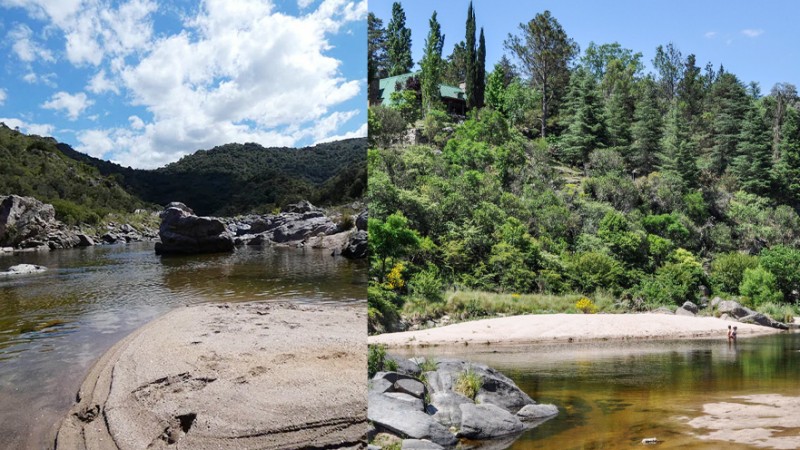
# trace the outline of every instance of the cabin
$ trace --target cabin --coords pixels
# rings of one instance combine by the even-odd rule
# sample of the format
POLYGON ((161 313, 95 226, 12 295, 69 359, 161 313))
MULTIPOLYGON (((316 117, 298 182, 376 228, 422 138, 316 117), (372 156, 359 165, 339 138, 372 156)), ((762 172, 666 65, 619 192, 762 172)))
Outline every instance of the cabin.
MULTIPOLYGON (((378 80, 378 84, 377 89, 371 89, 375 94, 374 98, 370 98, 370 105, 378 105, 391 106, 391 94, 400 88, 403 89, 412 77, 419 77, 420 72, 399 75, 378 80)), ((441 83, 439 87, 440 93, 440 99, 445 108, 445 111, 452 115, 464 116, 466 113, 466 92, 460 87, 450 86, 441 83)))

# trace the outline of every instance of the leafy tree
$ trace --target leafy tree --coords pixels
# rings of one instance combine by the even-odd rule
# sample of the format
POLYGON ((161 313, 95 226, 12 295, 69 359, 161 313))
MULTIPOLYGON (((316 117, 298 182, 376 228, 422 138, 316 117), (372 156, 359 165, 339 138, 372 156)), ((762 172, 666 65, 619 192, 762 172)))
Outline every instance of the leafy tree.
POLYGON ((420 239, 416 231, 408 227, 408 220, 400 211, 387 217, 385 221, 373 218, 369 218, 368 223, 368 240, 371 254, 375 256, 380 264, 379 276, 381 284, 386 273, 386 267, 387 261, 391 258, 396 258, 404 256, 411 250, 419 245, 420 239))
POLYGON ((618 42, 598 45, 591 41, 584 51, 584 55, 581 59, 581 64, 589 70, 595 78, 598 83, 604 79, 608 68, 612 61, 617 61, 621 67, 632 68, 632 74, 639 74, 644 68, 641 61, 642 55, 640 52, 634 53, 632 50, 623 48, 618 42))
POLYGON ((505 77, 505 70, 501 64, 497 63, 494 67, 494 70, 488 75, 486 84, 485 97, 485 102, 487 106, 504 112, 506 87, 504 83, 505 77))
POLYGON ((413 66, 413 62, 411 52, 411 30, 405 26, 406 18, 404 10, 399 2, 394 2, 392 6, 392 17, 386 29, 387 60, 388 68, 388 76, 394 76, 404 74, 410 72, 413 66))
POLYGON ((519 24, 520 35, 509 35, 504 45, 520 62, 523 71, 529 78, 531 83, 541 94, 541 136, 546 137, 547 123, 551 107, 555 104, 569 82, 569 64, 578 53, 579 47, 566 33, 558 22, 548 10, 537 15, 526 24, 519 24))
POLYGON ((429 22, 430 28, 428 36, 425 42, 425 51, 421 65, 422 69, 421 80, 422 85, 421 88, 423 112, 426 116, 439 102, 440 96, 439 84, 440 85, 443 66, 442 55, 442 50, 444 43, 444 37, 441 33, 441 28, 436 17, 437 13, 434 11, 429 22))

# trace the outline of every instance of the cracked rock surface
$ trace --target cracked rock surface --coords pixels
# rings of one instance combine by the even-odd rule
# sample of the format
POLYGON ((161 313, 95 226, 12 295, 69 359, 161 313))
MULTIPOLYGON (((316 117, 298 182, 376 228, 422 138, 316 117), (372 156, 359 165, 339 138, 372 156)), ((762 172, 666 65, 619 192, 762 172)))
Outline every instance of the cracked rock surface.
POLYGON ((147 449, 324 448, 366 448, 367 404, 365 393, 366 365, 363 334, 366 327, 366 308, 361 306, 278 303, 235 303, 191 306, 172 311, 131 334, 109 350, 95 365, 81 387, 76 403, 61 425, 56 442, 56 449, 147 449))

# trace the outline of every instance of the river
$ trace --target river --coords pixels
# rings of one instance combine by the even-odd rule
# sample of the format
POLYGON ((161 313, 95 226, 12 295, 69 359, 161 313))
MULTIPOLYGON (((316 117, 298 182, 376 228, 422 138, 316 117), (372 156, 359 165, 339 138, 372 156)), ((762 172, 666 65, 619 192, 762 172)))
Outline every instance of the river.
POLYGON ((341 257, 330 257, 330 250, 243 247, 230 254, 162 258, 154 254, 152 242, 0 256, 0 270, 21 263, 43 265, 49 269, 44 273, 0 278, 0 448, 51 448, 58 422, 73 402, 79 385, 93 362, 118 340, 158 315, 180 306, 204 302, 279 300, 306 302, 362 302, 366 299, 367 267, 365 261, 353 262, 341 257))
POLYGON ((605 343, 493 348, 473 346, 446 350, 432 348, 403 352, 407 356, 450 356, 487 364, 506 374, 536 401, 558 405, 560 413, 557 417, 521 435, 509 448, 514 449, 610 449, 643 448, 642 439, 656 437, 660 442, 655 448, 688 449, 724 448, 728 450, 763 448, 800 448, 800 334, 787 333, 740 340, 730 346, 724 338, 713 340, 652 341, 633 343, 605 343))

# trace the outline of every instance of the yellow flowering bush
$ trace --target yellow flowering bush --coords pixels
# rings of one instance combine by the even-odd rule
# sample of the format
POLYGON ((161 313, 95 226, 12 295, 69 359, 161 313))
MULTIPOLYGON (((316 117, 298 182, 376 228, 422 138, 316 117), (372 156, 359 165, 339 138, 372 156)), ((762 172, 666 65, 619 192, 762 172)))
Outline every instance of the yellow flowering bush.
POLYGON ((575 305, 576 309, 580 310, 585 314, 593 314, 597 312, 597 307, 590 299, 586 297, 582 297, 577 301, 575 305))
POLYGON ((402 289, 405 285, 405 281, 403 278, 403 274, 405 267, 403 263, 397 263, 391 270, 386 277, 386 287, 393 290, 402 289))

